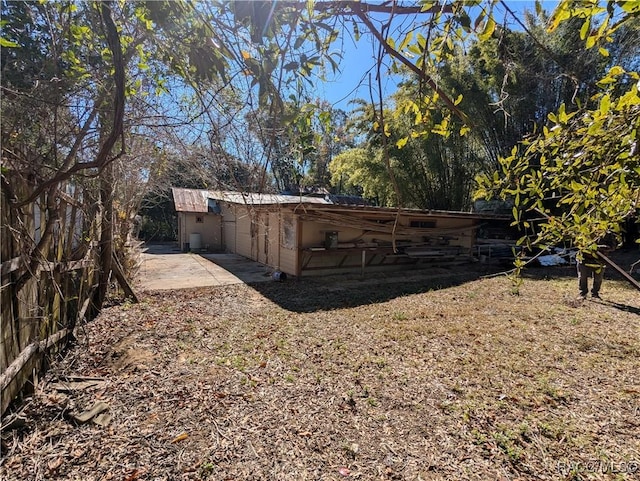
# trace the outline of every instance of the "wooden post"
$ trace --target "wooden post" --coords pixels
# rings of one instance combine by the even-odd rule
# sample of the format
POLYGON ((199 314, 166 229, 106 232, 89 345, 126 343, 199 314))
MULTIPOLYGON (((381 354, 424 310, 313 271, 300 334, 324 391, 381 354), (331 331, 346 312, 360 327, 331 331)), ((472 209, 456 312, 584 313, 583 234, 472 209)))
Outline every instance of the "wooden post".
POLYGON ((125 297, 132 299, 133 302, 138 303, 139 299, 128 282, 126 278, 119 262, 114 253, 113 252, 112 266, 112 270, 117 280, 125 293, 125 297))

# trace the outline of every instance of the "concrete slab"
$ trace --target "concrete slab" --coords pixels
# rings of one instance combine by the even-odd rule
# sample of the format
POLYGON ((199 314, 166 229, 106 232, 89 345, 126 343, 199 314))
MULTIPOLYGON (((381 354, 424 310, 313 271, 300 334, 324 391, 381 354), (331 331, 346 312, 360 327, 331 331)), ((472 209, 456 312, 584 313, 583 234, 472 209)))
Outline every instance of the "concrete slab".
POLYGON ((226 285, 270 281, 270 268, 235 254, 208 254, 182 253, 176 246, 168 244, 150 245, 145 247, 142 254, 142 263, 136 283, 136 288, 144 290, 163 290, 226 285))

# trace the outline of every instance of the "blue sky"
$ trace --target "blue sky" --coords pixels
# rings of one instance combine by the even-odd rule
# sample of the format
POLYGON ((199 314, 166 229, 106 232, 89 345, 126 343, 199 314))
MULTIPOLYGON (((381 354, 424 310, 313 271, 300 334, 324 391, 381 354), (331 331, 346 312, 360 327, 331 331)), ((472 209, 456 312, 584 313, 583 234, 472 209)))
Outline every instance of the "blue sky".
MULTIPOLYGON (((368 35, 363 35, 357 43, 347 34, 344 42, 343 59, 340 63, 341 72, 334 75, 328 74, 330 81, 317 84, 317 93, 318 97, 328 100, 336 107, 345 110, 350 110, 349 101, 356 98, 360 98, 370 101, 371 97, 369 86, 369 74, 374 85, 373 94, 377 101, 377 90, 375 86, 377 47, 368 35)), ((507 6, 522 18, 524 10, 535 11, 535 2, 527 0, 507 0, 507 6)), ((395 91, 399 78, 386 76, 382 79, 383 89, 387 95, 395 91)), ((501 20, 505 18, 506 10, 498 3, 495 8, 496 20, 501 20)), ((552 11, 557 4, 557 0, 547 0, 542 2, 544 8, 548 11, 552 11)), ((511 28, 519 29, 518 25, 514 22, 512 17, 507 15, 506 20, 511 28)))

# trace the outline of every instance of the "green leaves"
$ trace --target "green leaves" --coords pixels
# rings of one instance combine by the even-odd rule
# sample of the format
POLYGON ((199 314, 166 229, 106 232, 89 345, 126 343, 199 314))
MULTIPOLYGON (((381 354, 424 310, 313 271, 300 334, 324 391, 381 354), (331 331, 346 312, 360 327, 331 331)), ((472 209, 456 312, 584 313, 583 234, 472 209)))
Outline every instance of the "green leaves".
POLYGON ((5 48, 15 48, 19 47, 19 44, 16 43, 8 40, 2 37, 0 37, 0 47, 5 48))
POLYGON ((566 114, 563 108, 548 118, 557 125, 552 129, 545 129, 543 135, 533 140, 525 151, 500 160, 505 176, 478 179, 481 192, 486 195, 496 194, 514 199, 513 222, 525 226, 524 212, 549 212, 553 215, 538 225, 539 229, 532 242, 539 245, 547 245, 570 240, 580 249, 587 249, 608 232, 618 232, 622 222, 640 206, 640 199, 637 194, 640 190, 640 156, 629 154, 636 142, 640 125, 640 105, 637 86, 620 83, 615 90, 621 95, 615 96, 612 84, 605 84, 611 89, 596 96, 599 100, 595 109, 566 114))

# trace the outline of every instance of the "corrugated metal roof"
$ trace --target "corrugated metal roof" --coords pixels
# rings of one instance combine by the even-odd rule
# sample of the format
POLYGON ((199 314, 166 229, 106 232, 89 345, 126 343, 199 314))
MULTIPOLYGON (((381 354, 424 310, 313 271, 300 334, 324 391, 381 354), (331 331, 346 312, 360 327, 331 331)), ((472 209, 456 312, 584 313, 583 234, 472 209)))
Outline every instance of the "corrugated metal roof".
POLYGON ((236 204, 257 205, 269 205, 286 204, 290 205, 309 204, 318 211, 327 210, 335 210, 374 213, 395 213, 399 211, 406 215, 487 219, 505 219, 505 216, 493 214, 469 212, 412 209, 358 205, 342 205, 321 197, 294 195, 247 193, 228 191, 216 191, 176 188, 172 188, 176 212, 184 212, 205 213, 210 212, 209 205, 209 199, 236 204))
POLYGON ((174 203, 176 211, 183 212, 192 212, 203 213, 208 212, 208 199, 238 204, 257 205, 290 204, 326 204, 331 205, 331 202, 319 197, 301 196, 274 194, 248 193, 227 191, 216 191, 176 188, 172 188, 174 203))
POLYGON ((183 212, 190 212, 203 213, 208 211, 207 199, 205 192, 207 191, 192 189, 172 188, 172 192, 174 200, 174 204, 176 211, 183 212))

